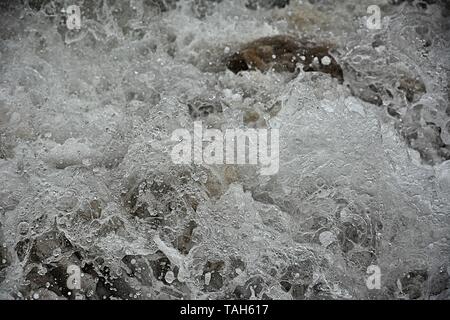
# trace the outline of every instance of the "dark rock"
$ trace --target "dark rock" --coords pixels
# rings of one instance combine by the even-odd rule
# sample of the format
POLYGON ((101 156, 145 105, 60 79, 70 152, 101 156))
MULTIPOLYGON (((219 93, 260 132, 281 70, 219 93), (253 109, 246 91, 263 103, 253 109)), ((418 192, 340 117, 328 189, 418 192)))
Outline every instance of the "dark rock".
POLYGON ((408 295, 410 299, 417 299, 421 297, 423 288, 422 288, 424 283, 428 278, 428 274, 426 270, 413 270, 404 275, 400 280, 402 287, 402 291, 408 295))
POLYGON ((282 280, 291 282, 292 283, 300 283, 309 284, 312 280, 313 270, 313 266, 311 260, 305 260, 292 265, 288 266, 281 277, 282 280))
POLYGON ((400 79, 398 89, 404 92, 406 98, 409 103, 418 101, 421 96, 425 93, 426 93, 426 88, 424 84, 420 79, 416 79, 405 77, 404 77, 400 79))
POLYGON ((51 2, 50 0, 29 0, 28 3, 29 7, 33 10, 37 11, 41 10, 45 6, 51 2))
POLYGON ((301 63, 305 72, 315 71, 327 73, 341 82, 343 82, 343 72, 341 67, 329 52, 330 46, 323 44, 317 44, 313 42, 304 40, 298 40, 289 36, 280 35, 261 38, 242 46, 239 50, 226 58, 225 62, 228 69, 235 73, 242 71, 253 70, 258 70, 265 72, 271 69, 278 72, 295 72, 297 63, 301 63))
POLYGON ((247 111, 244 115, 243 120, 244 124, 248 125, 252 123, 254 123, 260 119, 258 112, 251 110, 252 111, 247 111))
POLYGON ((98 271, 93 269, 86 271, 89 273, 94 273, 96 276, 98 273, 96 289, 96 299, 105 299, 119 298, 125 300, 135 299, 139 299, 139 296, 137 294, 137 290, 131 287, 125 277, 112 276, 108 267, 106 266, 98 271))
POLYGON ((419 152, 421 159, 424 163, 432 165, 450 159, 450 147, 444 143, 441 136, 442 130, 447 128, 442 128, 432 122, 427 122, 423 123, 422 114, 424 107, 421 103, 408 109, 401 122, 396 125, 397 128, 411 148, 419 152))
POLYGON ((154 277, 158 280, 164 282, 162 283, 168 284, 165 279, 166 273, 172 269, 172 267, 169 259, 165 256, 163 252, 159 251, 157 251, 150 261, 150 266, 153 272, 154 277))
POLYGON ((243 286, 237 286, 234 291, 233 293, 237 299, 248 299, 253 296, 252 295, 252 289, 255 295, 255 296, 259 296, 264 288, 265 284, 264 279, 260 276, 254 276, 249 279, 246 282, 243 286))
POLYGON ((136 277, 141 284, 152 286, 152 280, 151 276, 152 270, 148 262, 144 257, 135 255, 126 255, 122 260, 128 268, 127 274, 131 277, 136 277))
POLYGON ((287 292, 289 292, 291 290, 292 286, 292 285, 289 281, 285 281, 283 280, 279 282, 281 283, 280 284, 283 289, 287 292))
POLYGON ((320 282, 311 287, 311 299, 320 300, 328 300, 332 298, 332 296, 330 292, 330 289, 328 285, 322 282, 320 282))
POLYGON ((305 299, 305 294, 308 288, 308 285, 302 284, 294 284, 292 288, 292 290, 291 294, 294 300, 301 300, 305 299))
POLYGON ((161 12, 167 12, 167 11, 175 9, 177 5, 178 0, 144 0, 144 5, 150 7, 150 8, 157 7, 160 11, 161 12))
POLYGON ((18 4, 21 4, 21 2, 16 3, 16 1, 4 0, 0 0, 0 8, 3 12, 9 10, 13 10, 17 8, 18 4))
POLYGON ((54 226, 53 229, 42 234, 34 239, 30 252, 30 262, 40 263, 50 258, 55 258, 60 255, 63 255, 73 250, 73 246, 62 231, 60 231, 54 226))
POLYGON ((59 296, 64 296, 70 298, 72 290, 69 289, 66 282, 68 277, 67 271, 67 266, 59 264, 46 264, 41 266, 46 269, 45 273, 40 272, 41 268, 38 266, 33 266, 26 276, 25 279, 29 281, 28 293, 30 296, 32 292, 36 291, 41 288, 46 288, 54 293, 59 296))
POLYGON ((294 299, 304 299, 304 295, 312 281, 313 269, 313 263, 309 260, 305 260, 289 266, 283 271, 280 282, 281 287, 287 292, 290 292, 294 299))
POLYGON ((217 291, 221 289, 223 285, 224 281, 222 275, 218 272, 214 272, 216 271, 212 272, 211 273, 211 277, 210 281, 208 285, 205 285, 205 290, 208 291, 217 291))
POLYGON ((16 243, 15 250, 18 257, 20 261, 24 261, 25 258, 28 254, 30 247, 30 239, 23 239, 16 243))
POLYGON ((43 289, 48 290, 60 297, 65 297, 70 299, 74 299, 73 290, 69 289, 67 285, 68 274, 67 269, 69 265, 76 265, 81 267, 83 258, 79 249, 75 247, 65 235, 64 232, 60 231, 55 224, 51 229, 43 233, 32 240, 24 239, 18 242, 15 247, 17 255, 20 261, 26 261, 25 267, 26 273, 25 278, 29 284, 21 288, 21 292, 26 296, 31 296, 33 292, 43 289))
POLYGON ((379 106, 383 105, 383 100, 381 96, 381 89, 377 86, 373 84, 370 85, 366 87, 362 87, 358 85, 354 85, 350 86, 349 87, 351 91, 352 95, 356 96, 362 100, 369 103, 379 106))
POLYGON ((433 274, 430 279, 430 294, 433 295, 438 295, 450 288, 450 275, 448 274, 447 267, 444 265, 439 268, 436 273, 433 274))
POLYGON ((244 261, 242 261, 239 257, 235 257, 231 256, 230 259, 230 265, 231 271, 230 273, 232 278, 234 278, 237 276, 246 269, 246 265, 244 261))
POLYGON ((224 261, 220 260, 216 261, 207 261, 207 262, 204 268, 204 272, 206 273, 208 272, 219 271, 223 269, 225 264, 224 261))
POLYGON ((46 263, 38 263, 28 262, 25 267, 27 284, 22 286, 21 291, 24 296, 29 298, 34 297, 34 293, 43 291, 50 294, 50 296, 69 299, 76 299, 81 296, 86 299, 101 299, 96 293, 97 282, 104 274, 95 270, 92 263, 85 259, 85 254, 79 249, 75 249, 72 254, 66 254, 46 263), (80 277, 79 281, 80 289, 73 289, 68 287, 68 282, 70 274, 69 267, 79 266, 80 270, 80 277))
POLYGON ((387 113, 391 116, 395 118, 400 119, 400 115, 401 116, 399 112, 392 106, 388 106, 387 109, 387 113))
POLYGON ((259 8, 269 9, 274 8, 283 8, 289 5, 290 1, 291 0, 248 0, 245 5, 248 9, 255 10, 259 8))
POLYGON ((209 291, 217 291, 221 289, 224 283, 224 281, 223 277, 220 273, 223 269, 225 265, 224 261, 220 260, 216 261, 209 261, 205 264, 202 279, 204 282, 207 274, 210 274, 210 278, 209 283, 204 285, 204 290, 209 291))
POLYGON ((177 248, 180 252, 184 254, 188 254, 190 250, 193 246, 194 244, 192 240, 192 237, 193 231, 197 226, 196 222, 192 220, 188 224, 183 231, 182 235, 181 235, 175 240, 173 244, 175 248, 177 248))
POLYGON ((344 222, 342 226, 342 230, 343 231, 338 234, 338 239, 340 243, 342 251, 346 253, 353 249, 354 245, 355 244, 359 242, 360 238, 360 232, 356 226, 349 222, 344 222))

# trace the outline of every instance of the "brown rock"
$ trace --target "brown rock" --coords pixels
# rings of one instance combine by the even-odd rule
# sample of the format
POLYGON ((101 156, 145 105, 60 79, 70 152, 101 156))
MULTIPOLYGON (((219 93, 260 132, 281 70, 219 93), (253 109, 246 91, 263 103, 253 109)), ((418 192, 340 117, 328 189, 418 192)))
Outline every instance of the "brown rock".
POLYGON ((404 77, 400 79, 400 80, 398 88, 399 90, 403 91, 408 102, 414 102, 418 101, 421 96, 425 93, 426 93, 426 88, 424 84, 420 79, 416 78, 417 79, 406 77, 404 77))
POLYGON ((196 227, 197 227, 197 223, 195 221, 191 220, 183 231, 183 232, 173 243, 176 248, 183 254, 188 254, 190 250, 193 246, 194 244, 192 240, 193 232, 196 227))
POLYGON ((278 72, 295 72, 297 63, 302 63, 304 72, 315 71, 327 73, 341 82, 343 82, 343 73, 341 67, 329 53, 330 46, 325 44, 316 44, 312 42, 304 40, 298 40, 292 37, 283 35, 274 36, 261 38, 242 46, 240 50, 226 58, 226 67, 235 73, 248 70, 258 70, 265 72, 271 69, 278 72), (323 57, 327 61, 324 63, 323 57))

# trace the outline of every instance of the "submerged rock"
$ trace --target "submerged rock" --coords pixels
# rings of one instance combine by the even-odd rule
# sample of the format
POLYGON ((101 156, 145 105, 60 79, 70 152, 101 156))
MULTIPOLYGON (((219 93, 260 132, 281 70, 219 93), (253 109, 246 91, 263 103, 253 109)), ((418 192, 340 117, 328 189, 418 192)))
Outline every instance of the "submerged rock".
POLYGON ((307 72, 315 71, 329 74, 343 83, 343 72, 341 67, 330 53, 331 45, 325 44, 317 44, 311 41, 303 40, 299 40, 290 36, 282 35, 274 36, 261 38, 242 46, 240 50, 232 54, 226 58, 226 65, 228 69, 235 73, 242 71, 253 70, 259 70, 263 72, 271 70, 278 72, 296 72, 298 63, 303 64, 303 70, 307 72))
POLYGON ((33 262, 39 263, 47 260, 51 260, 58 257, 55 255, 62 255, 74 249, 72 245, 63 232, 55 228, 37 237, 34 241, 31 247, 30 254, 30 261, 33 262))
POLYGON ((197 226, 196 222, 192 220, 188 224, 183 231, 183 232, 174 242, 174 247, 178 249, 181 253, 186 254, 188 254, 194 244, 192 239, 194 230, 197 226))
POLYGON ((398 89, 404 92, 406 98, 408 102, 414 102, 418 101, 421 96, 425 93, 426 93, 426 88, 424 83, 418 78, 415 79, 413 78, 404 77, 400 79, 398 89))
POLYGON ((224 261, 218 260, 220 261, 208 261, 205 266, 202 278, 203 278, 204 282, 204 290, 209 291, 217 291, 221 289, 224 283, 224 279, 221 273, 225 265, 224 261))
POLYGON ((28 3, 29 7, 33 10, 38 11, 45 7, 47 5, 52 1, 49 0, 29 0, 28 3))
POLYGON ((238 285, 233 292, 234 296, 238 299, 241 299, 246 300, 260 296, 262 292, 265 287, 265 283, 263 278, 261 276, 257 275, 252 277, 246 281, 244 285, 238 285))
POLYGON ((428 274, 426 270, 413 270, 404 275, 400 280, 401 285, 403 293, 407 294, 410 299, 416 299, 420 298, 423 294, 423 287, 425 282, 428 278, 428 274))
POLYGON ((442 294, 443 298, 445 297, 445 293, 450 287, 450 275, 448 271, 447 273, 448 268, 444 265, 443 265, 431 276, 430 281, 430 294, 435 296, 440 295, 442 294))
POLYGON ((247 8, 252 10, 256 10, 260 8, 268 9, 275 8, 283 8, 289 5, 290 1, 291 0, 249 0, 245 3, 247 8))

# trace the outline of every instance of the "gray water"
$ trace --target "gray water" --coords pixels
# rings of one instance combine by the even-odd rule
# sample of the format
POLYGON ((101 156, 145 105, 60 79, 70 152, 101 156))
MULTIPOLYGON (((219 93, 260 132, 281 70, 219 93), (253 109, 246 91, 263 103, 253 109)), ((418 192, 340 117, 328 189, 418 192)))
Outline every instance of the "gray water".
POLYGON ((30 0, 25 3, 0 2, 0 299, 381 299, 449 299, 450 268, 450 106, 449 102, 450 10, 445 1, 392 1, 384 0, 246 1, 104 0, 30 0), (205 125, 219 129, 248 127, 280 129, 279 173, 269 176, 261 175, 257 165, 177 165, 170 159, 172 131, 179 128, 191 129, 197 117, 188 106, 193 104, 210 106, 206 114, 199 113, 205 125), (242 71, 236 74, 226 69, 226 57, 253 40, 278 34, 330 45, 330 54, 343 70, 343 83, 323 72, 242 71), (60 9, 75 4, 81 8, 81 30, 70 30, 60 9), (379 29, 367 28, 368 6, 379 6, 382 20, 379 29), (68 266, 80 267, 80 289, 67 287, 68 266), (380 271, 380 288, 369 288, 366 283, 371 265, 380 271))

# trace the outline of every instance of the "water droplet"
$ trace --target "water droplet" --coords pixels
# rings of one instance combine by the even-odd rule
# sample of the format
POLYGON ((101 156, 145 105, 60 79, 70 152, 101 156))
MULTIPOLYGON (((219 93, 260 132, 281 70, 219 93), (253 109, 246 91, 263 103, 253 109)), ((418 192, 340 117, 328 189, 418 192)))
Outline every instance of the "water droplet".
POLYGON ((165 276, 165 278, 166 282, 170 284, 171 283, 175 280, 175 277, 173 272, 172 271, 168 271, 165 276))

